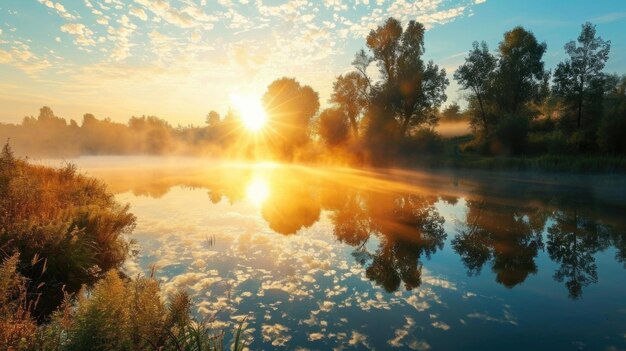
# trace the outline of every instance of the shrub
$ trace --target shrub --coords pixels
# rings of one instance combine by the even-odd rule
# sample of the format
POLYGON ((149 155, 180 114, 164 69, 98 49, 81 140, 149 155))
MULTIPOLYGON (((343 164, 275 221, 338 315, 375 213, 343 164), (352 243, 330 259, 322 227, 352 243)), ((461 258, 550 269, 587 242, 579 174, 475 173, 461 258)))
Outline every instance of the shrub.
POLYGON ((598 143, 602 151, 612 153, 617 153, 626 154, 626 107, 620 111, 615 111, 614 113, 608 114, 604 117, 598 131, 598 143))
POLYGON ((76 292, 84 283, 91 284, 101 277, 104 272, 119 267, 127 257, 129 241, 124 237, 134 229, 135 217, 129 211, 129 206, 119 204, 101 181, 78 174, 73 164, 59 169, 33 165, 14 157, 9 146, 6 144, 0 157, 0 247, 5 254, 19 253, 18 272, 34 284, 29 284, 29 293, 33 293, 31 286, 40 286, 43 299, 38 305, 37 316, 42 318, 57 307, 63 296, 61 289, 65 287, 68 292, 76 292))
POLYGON ((498 125, 495 131, 493 142, 490 147, 493 154, 505 154, 517 155, 521 154, 526 150, 528 142, 529 120, 527 117, 519 115, 510 115, 503 118, 498 125))
POLYGON ((400 155, 407 157, 419 157, 425 155, 433 155, 441 153, 443 151, 444 145, 442 138, 437 132, 432 129, 422 128, 409 137, 403 140, 400 144, 400 155))

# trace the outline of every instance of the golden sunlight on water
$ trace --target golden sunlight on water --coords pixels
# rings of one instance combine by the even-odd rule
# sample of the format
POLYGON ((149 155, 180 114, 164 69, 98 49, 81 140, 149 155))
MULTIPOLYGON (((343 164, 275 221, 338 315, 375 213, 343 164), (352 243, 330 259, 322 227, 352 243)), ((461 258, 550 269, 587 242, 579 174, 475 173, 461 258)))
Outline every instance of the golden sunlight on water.
POLYGON ((256 206, 260 206, 266 201, 270 194, 269 186, 266 179, 259 175, 255 175, 252 179, 248 184, 246 190, 246 196, 249 202, 256 206))

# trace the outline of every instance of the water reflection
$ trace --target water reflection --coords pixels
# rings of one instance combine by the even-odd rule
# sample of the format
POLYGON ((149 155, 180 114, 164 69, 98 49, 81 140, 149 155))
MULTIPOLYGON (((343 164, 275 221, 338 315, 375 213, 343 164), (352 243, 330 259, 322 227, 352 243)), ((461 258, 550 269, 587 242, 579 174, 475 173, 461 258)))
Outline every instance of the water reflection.
POLYGON ((130 201, 139 221, 135 235, 140 243, 140 258, 134 269, 145 271, 154 262, 162 269, 165 292, 178 288, 189 288, 198 302, 198 313, 224 312, 221 327, 242 318, 244 313, 252 312, 247 333, 254 349, 306 347, 310 349, 353 348, 453 349, 455 337, 465 337, 469 333, 486 342, 474 345, 480 349, 499 349, 487 340, 496 340, 507 349, 574 349, 573 342, 582 342, 592 349, 624 345, 623 331, 626 324, 623 278, 626 266, 626 222, 623 217, 625 197, 620 195, 622 179, 573 181, 476 177, 397 171, 326 169, 298 166, 231 164, 204 164, 192 159, 176 161, 175 167, 160 159, 140 165, 106 166, 99 160, 79 160, 79 167, 105 180, 123 201, 130 201), (540 348, 529 337, 514 345, 493 335, 533 335, 538 330, 552 330, 556 333, 543 336, 540 348), (576 324, 576 318, 596 321, 593 326, 576 324))
POLYGON ((468 270, 469 275, 478 274, 486 263, 490 261, 492 270, 496 275, 497 282, 509 288, 524 282, 529 275, 538 272, 535 260, 539 250, 543 249, 542 234, 547 217, 546 213, 535 208, 524 207, 481 200, 471 200, 467 202, 467 216, 459 233, 452 241, 453 248, 461 257, 468 270))
POLYGON ((598 278, 594 255, 613 246, 617 249, 616 259, 626 265, 626 237, 623 221, 616 220, 622 205, 612 206, 593 196, 586 187, 570 187, 568 192, 561 192, 563 186, 553 183, 533 182, 521 183, 508 180, 486 183, 460 179, 447 175, 434 176, 401 171, 381 173, 336 169, 317 169, 298 166, 284 166, 272 164, 220 164, 207 167, 184 164, 174 170, 158 166, 144 166, 143 170, 125 178, 118 171, 105 168, 90 170, 95 175, 103 178, 118 192, 131 191, 135 194, 159 198, 176 186, 207 189, 210 202, 214 204, 227 201, 230 205, 245 201, 255 205, 271 230, 279 234, 292 235, 317 223, 323 211, 328 211, 336 240, 354 248, 352 255, 366 270, 367 277, 388 292, 396 291, 402 283, 407 291, 420 286, 423 262, 442 248, 447 237, 442 216, 435 205, 440 201, 454 205, 461 199, 465 201, 465 217, 454 220, 456 228, 450 243, 471 276, 479 274, 487 264, 495 274, 496 282, 511 289, 539 271, 535 259, 540 251, 545 250, 559 267, 553 276, 556 281, 564 283, 573 299, 581 297, 584 287, 597 282, 598 278), (370 249, 366 244, 376 237, 376 246, 370 249), (588 215, 577 212, 583 203, 588 215))

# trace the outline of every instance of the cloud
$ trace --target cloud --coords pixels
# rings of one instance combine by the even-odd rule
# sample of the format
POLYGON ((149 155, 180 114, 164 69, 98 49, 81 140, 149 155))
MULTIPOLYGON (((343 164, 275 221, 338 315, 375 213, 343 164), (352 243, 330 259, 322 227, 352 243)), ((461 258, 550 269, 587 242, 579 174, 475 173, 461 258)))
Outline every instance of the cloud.
POLYGON ((134 16, 144 21, 146 21, 148 17, 146 13, 143 9, 135 7, 131 7, 129 11, 129 14, 134 16))
POLYGON ((610 13, 600 16, 591 19, 591 22, 596 23, 609 23, 621 20, 626 18, 626 12, 612 12, 614 13, 610 13))
POLYGON ((74 37, 74 41, 76 45, 85 47, 88 46, 93 46, 97 44, 93 37, 94 32, 83 24, 79 23, 71 23, 69 24, 65 24, 60 27, 60 31, 70 34, 74 37))
POLYGON ((290 330, 285 326, 277 323, 272 325, 262 325, 261 329, 263 338, 267 342, 271 342, 272 346, 276 347, 279 346, 285 346, 287 342, 291 341, 291 336, 285 334, 290 330))
POLYGON ((69 13, 61 3, 57 2, 56 3, 50 0, 38 0, 40 3, 52 9, 65 19, 72 20, 77 18, 76 16, 69 13))
POLYGON ((120 61, 126 58, 130 55, 130 50, 133 45, 131 44, 130 39, 131 36, 137 27, 130 20, 128 16, 124 15, 117 21, 119 25, 118 28, 108 27, 107 31, 109 35, 109 38, 115 45, 111 53, 111 58, 115 61, 120 61))
POLYGON ((182 28, 190 28, 198 26, 202 26, 206 29, 211 29, 213 26, 211 22, 217 19, 213 16, 209 16, 196 6, 191 4, 181 10, 171 6, 169 2, 165 0, 135 0, 135 3, 142 5, 160 19, 182 28))

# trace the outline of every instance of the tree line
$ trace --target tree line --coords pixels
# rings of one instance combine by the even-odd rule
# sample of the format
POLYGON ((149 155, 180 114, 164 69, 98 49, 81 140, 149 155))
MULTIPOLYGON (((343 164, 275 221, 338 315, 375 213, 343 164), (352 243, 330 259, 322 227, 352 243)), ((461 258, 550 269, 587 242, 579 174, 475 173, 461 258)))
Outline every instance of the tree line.
POLYGON ((426 155, 442 155, 448 141, 435 131, 439 121, 467 120, 471 126, 471 135, 455 146, 455 151, 488 155, 599 154, 626 154, 626 141, 621 136, 626 130, 626 76, 605 73, 604 68, 609 57, 611 43, 598 36, 594 24, 584 23, 577 39, 565 44, 566 59, 557 65, 553 72, 545 67, 546 44, 539 41, 531 31, 519 26, 505 33, 494 53, 485 42, 474 42, 464 62, 452 75, 465 93, 468 107, 464 110, 455 102, 443 108, 449 83, 446 72, 432 61, 425 61, 425 27, 417 21, 410 21, 404 26, 396 19, 390 18, 366 36, 366 48, 358 51, 352 63, 352 70, 335 78, 328 108, 321 110, 318 92, 292 78, 279 78, 269 85, 262 99, 269 120, 261 136, 252 136, 242 128, 236 110, 230 110, 222 116, 213 110, 207 116, 205 126, 174 127, 164 120, 153 116, 133 117, 125 124, 96 119, 92 114, 85 115, 81 125, 55 116, 50 108, 44 107, 37 118, 26 117, 20 125, 0 124, 0 136, 9 138, 18 152, 36 155, 75 154, 155 154, 176 153, 255 157, 259 156, 298 161, 343 160, 347 162, 383 165, 399 161, 410 162, 426 155))

